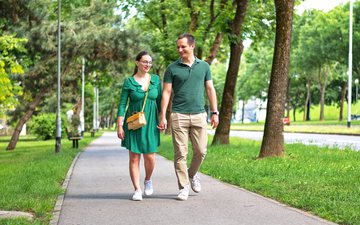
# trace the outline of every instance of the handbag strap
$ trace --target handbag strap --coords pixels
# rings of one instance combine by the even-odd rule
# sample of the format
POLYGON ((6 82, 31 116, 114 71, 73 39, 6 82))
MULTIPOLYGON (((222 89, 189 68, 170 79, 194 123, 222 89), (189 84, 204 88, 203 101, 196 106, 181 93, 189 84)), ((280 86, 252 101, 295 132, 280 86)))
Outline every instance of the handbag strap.
POLYGON ((148 95, 149 87, 150 85, 151 75, 150 73, 149 82, 148 80, 148 85, 145 97, 142 108, 142 111, 140 112, 144 112, 145 104, 146 106, 146 102, 148 95))

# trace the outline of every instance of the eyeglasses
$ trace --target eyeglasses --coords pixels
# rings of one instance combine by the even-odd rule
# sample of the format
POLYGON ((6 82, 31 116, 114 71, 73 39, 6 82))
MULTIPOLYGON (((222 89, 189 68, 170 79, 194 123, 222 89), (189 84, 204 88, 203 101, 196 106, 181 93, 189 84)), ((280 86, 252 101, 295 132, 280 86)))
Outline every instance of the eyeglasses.
POLYGON ((152 63, 151 61, 150 61, 139 61, 144 65, 150 65, 151 67, 152 63))

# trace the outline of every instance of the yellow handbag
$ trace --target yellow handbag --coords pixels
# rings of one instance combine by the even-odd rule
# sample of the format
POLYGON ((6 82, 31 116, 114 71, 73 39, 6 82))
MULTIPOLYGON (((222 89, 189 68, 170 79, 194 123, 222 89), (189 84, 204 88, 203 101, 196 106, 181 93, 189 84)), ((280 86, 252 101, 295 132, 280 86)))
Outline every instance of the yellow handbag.
POLYGON ((148 91, 150 83, 151 76, 149 79, 149 83, 144 100, 141 112, 137 112, 132 115, 131 116, 127 118, 126 122, 128 126, 128 130, 135 130, 140 128, 145 125, 146 125, 146 120, 145 116, 144 109, 148 95, 148 91))
POLYGON ((142 126, 146 125, 146 121, 144 112, 138 112, 136 113, 135 113, 126 120, 126 121, 128 125, 128 129, 131 130, 135 130, 142 127, 142 126))

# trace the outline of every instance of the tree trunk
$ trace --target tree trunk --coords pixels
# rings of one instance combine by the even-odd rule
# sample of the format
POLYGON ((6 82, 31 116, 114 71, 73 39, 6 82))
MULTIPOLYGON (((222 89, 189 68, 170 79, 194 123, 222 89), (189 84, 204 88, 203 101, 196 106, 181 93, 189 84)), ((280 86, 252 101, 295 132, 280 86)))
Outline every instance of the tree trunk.
POLYGON ((284 114, 286 97, 289 65, 290 60, 291 38, 294 3, 294 0, 275 0, 276 16, 276 33, 274 54, 269 89, 268 98, 267 113, 262 144, 259 156, 260 158, 274 156, 282 156, 284 152, 283 119, 284 114))
POLYGON ((327 83, 328 76, 329 70, 329 69, 325 64, 325 66, 324 70, 320 69, 319 74, 319 80, 320 98, 320 115, 319 120, 322 121, 325 119, 324 114, 325 98, 325 94, 327 83))
POLYGON ((210 50, 210 54, 209 55, 205 60, 210 65, 211 65, 216 56, 221 44, 223 37, 223 33, 219 32, 216 36, 213 44, 210 50))
POLYGON ((310 114, 310 109, 307 108, 311 106, 310 105, 309 103, 311 98, 311 93, 310 89, 311 87, 311 83, 309 79, 306 84, 307 95, 306 96, 304 107, 304 112, 303 121, 311 120, 309 119, 310 117, 309 112, 310 114))
MULTIPOLYGON (((210 65, 211 65, 216 56, 217 52, 220 47, 222 41, 223 35, 223 33, 219 32, 217 33, 212 46, 210 50, 210 54, 209 55, 205 60, 210 65)), ((206 41, 211 29, 219 15, 219 13, 215 15, 215 11, 214 7, 215 5, 215 0, 211 0, 210 7, 210 21, 208 25, 205 30, 203 41, 205 42, 206 41)), ((218 11, 222 12, 227 2, 227 0, 221 0, 220 5, 220 10, 218 11)))
POLYGON ((78 116, 79 118, 80 114, 82 107, 82 101, 81 96, 73 108, 74 115, 78 116))
POLYGON ((291 106, 290 101, 290 87, 291 85, 289 77, 288 80, 287 84, 286 99, 286 117, 290 119, 290 109, 291 111, 290 104, 291 106))
POLYGON ((198 19, 200 12, 195 9, 196 8, 192 6, 192 2, 191 0, 187 0, 187 5, 190 10, 190 19, 191 17, 189 28, 189 33, 192 34, 197 30, 198 26, 198 19))
POLYGON ((232 37, 236 37, 236 40, 230 40, 230 57, 229 68, 227 72, 221 106, 220 110, 219 121, 220 121, 215 133, 212 144, 229 144, 229 136, 231 119, 234 102, 234 96, 236 84, 239 68, 240 63, 241 55, 243 51, 243 46, 241 38, 241 28, 244 21, 248 0, 237 0, 236 3, 237 6, 234 20, 232 21, 231 30, 232 32, 230 36, 232 37))
POLYGON ((307 102, 307 106, 306 117, 306 121, 310 121, 311 119, 310 111, 311 109, 311 95, 310 93, 310 97, 308 101, 307 102))
POLYGON ((165 39, 169 38, 168 37, 167 24, 167 19, 166 17, 164 3, 165 5, 165 0, 161 0, 160 3, 161 1, 160 7, 160 11, 162 23, 163 33, 165 39))
POLYGON ((341 92, 340 106, 339 121, 342 121, 343 119, 343 117, 344 103, 347 90, 347 83, 345 82, 343 82, 341 92))
POLYGON ((6 149, 7 150, 14 150, 18 141, 20 133, 22 129, 24 124, 30 119, 37 106, 40 102, 46 91, 43 90, 39 92, 38 93, 33 100, 29 105, 26 111, 22 117, 20 119, 17 124, 13 133, 10 141, 6 149))
POLYGON ((245 106, 245 102, 246 104, 245 100, 243 100, 242 109, 242 119, 241 117, 242 124, 244 124, 244 120, 245 106))
POLYGON ((114 112, 115 108, 116 102, 113 102, 111 107, 109 123, 109 127, 107 128, 111 128, 113 123, 114 112))
MULTIPOLYGON (((220 48, 220 47, 224 34, 220 32, 218 32, 211 47, 208 57, 204 60, 211 65, 215 58, 217 53, 220 48)), ((214 11, 215 1, 213 0, 211 0, 210 7, 210 22, 208 26, 207 26, 205 30, 206 30, 203 41, 205 42, 207 38, 210 31, 219 15, 220 14, 215 15, 215 9, 214 11)), ((220 3, 220 10, 218 11, 222 12, 224 9, 227 2, 227 0, 221 0, 220 3)))

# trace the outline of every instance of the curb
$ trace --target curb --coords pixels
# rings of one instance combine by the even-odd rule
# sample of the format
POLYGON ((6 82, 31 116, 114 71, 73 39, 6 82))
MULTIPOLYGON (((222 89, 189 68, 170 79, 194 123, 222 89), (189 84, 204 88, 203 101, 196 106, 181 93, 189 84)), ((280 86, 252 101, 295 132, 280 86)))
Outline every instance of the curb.
POLYGON ((0 209, 0 219, 9 218, 16 218, 21 217, 25 218, 29 220, 33 220, 34 216, 33 214, 27 212, 15 211, 1 211, 0 209))
POLYGON ((60 217, 60 213, 62 208, 62 206, 67 188, 75 165, 79 157, 82 152, 79 152, 74 159, 69 169, 62 185, 62 189, 65 190, 63 194, 59 195, 55 204, 55 206, 53 211, 53 215, 49 225, 57 225, 59 221, 60 217))

